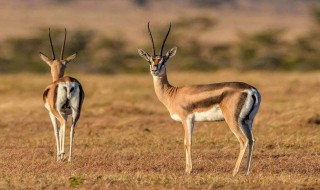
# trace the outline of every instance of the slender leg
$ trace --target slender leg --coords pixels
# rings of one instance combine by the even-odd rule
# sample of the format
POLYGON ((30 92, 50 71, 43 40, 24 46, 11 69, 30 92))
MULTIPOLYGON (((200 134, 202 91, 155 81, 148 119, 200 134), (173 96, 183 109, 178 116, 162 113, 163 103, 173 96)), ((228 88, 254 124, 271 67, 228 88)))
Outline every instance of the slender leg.
POLYGON ((183 123, 185 134, 184 144, 186 153, 186 168, 185 172, 189 174, 192 172, 192 157, 191 152, 192 138, 192 134, 194 126, 194 123, 193 118, 187 118, 185 122, 183 122, 183 123))
POLYGON ((248 143, 247 141, 239 141, 240 143, 240 150, 239 154, 235 167, 233 171, 233 176, 236 176, 239 170, 240 165, 242 161, 243 157, 247 147, 248 143))
POLYGON ((246 170, 246 175, 249 175, 250 171, 250 169, 252 157, 254 142, 253 135, 251 129, 252 129, 251 124, 252 126, 252 121, 248 120, 247 121, 243 121, 242 123, 242 127, 243 131, 246 136, 248 140, 249 146, 249 150, 247 163, 246 170))
POLYGON ((249 142, 249 151, 247 164, 246 171, 246 175, 249 175, 250 171, 252 157, 254 144, 254 140, 250 141, 249 142))
POLYGON ((234 134, 237 138, 239 142, 240 146, 240 150, 236 164, 233 171, 233 176, 236 176, 239 170, 240 165, 244 155, 246 149, 248 144, 248 140, 243 131, 242 133, 241 126, 241 122, 240 122, 233 116, 224 115, 225 119, 230 129, 234 134))
POLYGON ((60 157, 62 161, 65 157, 64 142, 65 144, 65 132, 67 120, 68 116, 67 115, 63 115, 61 114, 64 119, 61 123, 60 132, 60 157))
POLYGON ((80 115, 78 111, 77 113, 77 111, 73 109, 72 112, 72 124, 70 132, 70 142, 69 157, 68 161, 70 162, 72 159, 72 149, 74 137, 75 127, 80 115))
POLYGON ((54 129, 54 133, 56 141, 57 151, 57 161, 61 160, 60 159, 60 149, 59 134, 59 130, 57 122, 57 120, 54 115, 50 112, 49 111, 49 115, 54 129))
POLYGON ((189 167, 189 157, 188 159, 189 156, 187 148, 187 143, 186 136, 185 134, 184 141, 184 145, 186 156, 185 156, 186 158, 186 162, 185 173, 188 173, 189 167))

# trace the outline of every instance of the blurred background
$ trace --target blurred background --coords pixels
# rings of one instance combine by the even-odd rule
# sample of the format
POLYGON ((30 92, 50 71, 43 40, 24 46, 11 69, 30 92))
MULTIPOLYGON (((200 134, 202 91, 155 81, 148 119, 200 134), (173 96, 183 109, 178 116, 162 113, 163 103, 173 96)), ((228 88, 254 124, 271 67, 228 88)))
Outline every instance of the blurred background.
POLYGON ((172 23, 172 29, 165 48, 165 52, 174 46, 179 47, 176 55, 168 64, 169 70, 198 70, 209 71, 221 69, 246 70, 272 70, 303 71, 320 70, 320 3, 316 0, 164 0, 123 0, 119 1, 103 0, 22 0, 8 1, 0 0, 0 73, 29 72, 48 73, 49 69, 46 64, 41 61, 38 55, 39 50, 51 56, 50 44, 48 37, 48 28, 51 27, 54 46, 57 54, 59 54, 63 38, 63 28, 67 27, 68 33, 65 56, 77 51, 79 56, 70 66, 73 72, 107 73, 109 74, 130 72, 135 73, 147 72, 148 68, 146 62, 138 56, 137 49, 141 48, 151 53, 151 44, 147 29, 147 22, 150 21, 156 47, 158 52, 170 22, 172 23))

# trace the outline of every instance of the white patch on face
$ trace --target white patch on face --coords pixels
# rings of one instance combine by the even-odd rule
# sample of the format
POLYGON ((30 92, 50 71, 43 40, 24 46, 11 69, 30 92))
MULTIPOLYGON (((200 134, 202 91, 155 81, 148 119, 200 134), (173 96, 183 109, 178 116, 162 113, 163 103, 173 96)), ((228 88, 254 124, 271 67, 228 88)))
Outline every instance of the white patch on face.
POLYGON ((181 121, 181 119, 179 115, 177 114, 173 114, 172 113, 171 118, 176 121, 181 121))
POLYGON ((164 64, 160 67, 158 64, 157 69, 157 70, 154 74, 151 69, 150 67, 150 69, 151 75, 155 77, 160 76, 161 76, 165 75, 166 71, 165 64, 164 64))
POLYGON ((219 121, 224 120, 223 114, 219 106, 214 106, 214 107, 206 111, 202 112, 195 112, 192 114, 188 115, 188 117, 193 117, 194 119, 194 121, 219 121))

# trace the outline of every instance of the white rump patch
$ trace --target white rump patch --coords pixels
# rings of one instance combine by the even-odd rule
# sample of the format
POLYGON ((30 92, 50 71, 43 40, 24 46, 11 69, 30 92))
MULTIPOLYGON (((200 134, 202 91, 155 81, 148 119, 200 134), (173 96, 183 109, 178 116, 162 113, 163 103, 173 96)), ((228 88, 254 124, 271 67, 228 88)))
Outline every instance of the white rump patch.
POLYGON ((71 114, 71 109, 73 109, 77 110, 80 99, 80 93, 79 84, 75 82, 60 82, 58 86, 57 95, 56 106, 58 109, 58 111, 60 111, 67 114, 71 114), (66 102, 68 98, 69 104, 69 109, 61 109, 66 102), (71 91, 72 87, 74 89, 71 91))
POLYGON ((247 97, 243 106, 241 109, 239 117, 243 119, 244 118, 245 118, 252 108, 254 101, 252 98, 253 93, 252 90, 248 90, 247 93, 247 97))

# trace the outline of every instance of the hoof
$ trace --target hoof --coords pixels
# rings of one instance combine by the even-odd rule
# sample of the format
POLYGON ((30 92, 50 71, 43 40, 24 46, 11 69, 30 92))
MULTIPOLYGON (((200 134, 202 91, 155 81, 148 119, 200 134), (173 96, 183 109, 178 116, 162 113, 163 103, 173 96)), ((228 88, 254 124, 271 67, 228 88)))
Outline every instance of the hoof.
POLYGON ((234 177, 238 174, 238 171, 234 171, 232 174, 233 178, 234 177))
POLYGON ((190 175, 192 173, 192 169, 186 169, 185 172, 186 174, 190 175))
POLYGON ((60 155, 60 159, 63 160, 65 159, 65 153, 61 153, 60 155))

